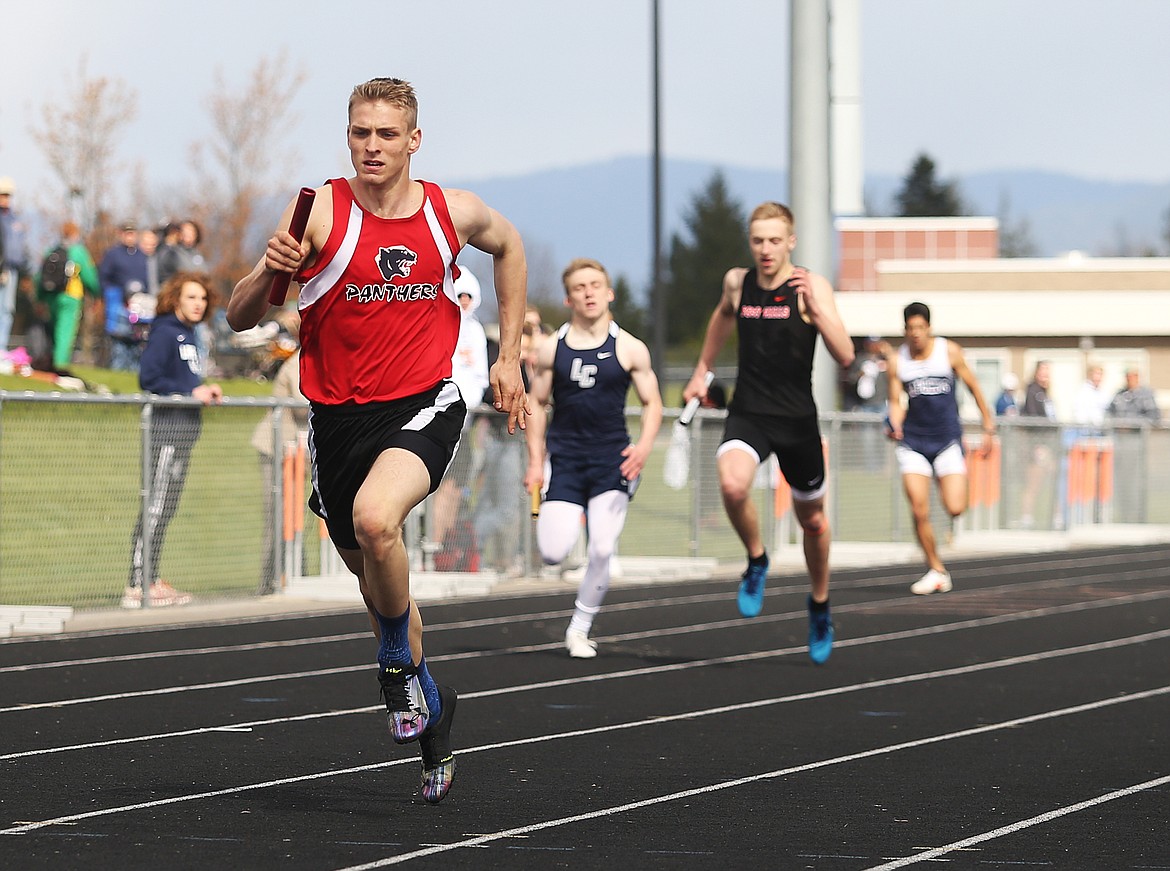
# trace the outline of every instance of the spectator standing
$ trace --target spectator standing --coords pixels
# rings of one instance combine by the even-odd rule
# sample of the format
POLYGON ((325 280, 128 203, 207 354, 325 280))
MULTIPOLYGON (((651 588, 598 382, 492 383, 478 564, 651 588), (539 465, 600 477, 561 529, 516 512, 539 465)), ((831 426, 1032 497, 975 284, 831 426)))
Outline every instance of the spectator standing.
MULTIPOLYGON (((501 415, 490 414, 485 416, 482 451, 486 461, 483 465, 481 481, 472 519, 476 542, 485 558, 489 556, 497 572, 516 577, 523 573, 521 522, 523 506, 526 502, 523 486, 525 445, 518 439, 508 437, 506 421, 501 415)), ((526 392, 530 389, 533 364, 532 346, 534 329, 526 320, 521 339, 522 376, 526 392)), ((498 357, 499 342, 490 334, 488 340, 488 361, 493 364, 498 357)))
POLYGON ((139 249, 146 259, 146 283, 145 292, 157 299, 161 289, 161 283, 159 275, 159 236, 157 231, 148 228, 142 231, 139 236, 138 245, 139 249))
MULTIPOLYGON (((202 273, 208 271, 208 264, 200 248, 202 240, 202 229, 195 220, 188 218, 179 223, 175 242, 164 247, 159 256, 159 281, 165 283, 172 276, 178 272, 202 273)), ((214 337, 210 318, 195 326, 196 340, 202 357, 206 359, 209 373, 213 369, 214 337)))
POLYGON ((38 301, 47 305, 52 339, 52 367, 58 371, 67 370, 71 363, 76 339, 81 321, 85 295, 96 298, 102 293, 98 271, 88 250, 82 241, 79 227, 70 220, 62 224, 60 241, 48 250, 36 279, 38 301), (46 276, 47 259, 60 246, 66 251, 65 280, 63 286, 50 285, 46 276))
MULTIPOLYGON (((184 406, 156 405, 151 414, 150 501, 141 507, 133 535, 130 578, 122 599, 122 607, 131 609, 142 607, 148 555, 152 576, 148 601, 152 607, 188 604, 192 597, 157 577, 167 530, 178 508, 188 472, 191 454, 201 433, 202 409, 184 406)), ((139 381, 141 389, 153 394, 193 396, 205 405, 222 402, 223 392, 219 384, 204 384, 204 362, 194 341, 193 327, 209 316, 217 301, 216 293, 206 276, 179 272, 168 281, 159 295, 157 316, 141 358, 139 381)))
POLYGON ((995 412, 998 417, 1014 417, 1019 416, 1020 412, 1016 401, 1015 394, 1019 387, 1019 377, 1009 372, 1004 375, 1001 383, 1002 389, 996 401, 995 412))
POLYGON ((1108 413, 1111 418, 1130 422, 1139 421, 1146 421, 1152 424, 1161 422, 1161 412, 1157 404, 1153 390, 1149 387, 1140 384, 1140 371, 1134 367, 1130 367, 1125 370, 1125 387, 1114 396, 1108 408, 1108 413))
POLYGON ((1074 397, 1073 410, 1073 421, 1082 426, 1081 435, 1100 435, 1106 414, 1111 398, 1103 386, 1104 371, 1102 366, 1092 363, 1087 369, 1086 379, 1078 390, 1074 397))
POLYGON ((177 251, 171 251, 179 246, 179 240, 180 222, 169 221, 158 228, 159 240, 159 245, 157 253, 160 285, 165 282, 166 276, 163 271, 172 259, 181 256, 177 251))
POLYGON ((119 242, 109 248, 103 257, 99 269, 105 306, 105 325, 110 354, 110 368, 125 371, 136 371, 146 337, 141 330, 136 330, 128 305, 133 294, 145 292, 148 282, 148 257, 138 246, 138 232, 134 223, 124 223, 120 229, 119 242))
MULTIPOLYGON (((282 473, 282 451, 291 445, 304 444, 308 431, 308 406, 282 409, 279 439, 277 446, 273 442, 273 411, 269 411, 257 425, 253 433, 252 444, 258 451, 262 475, 264 500, 263 507, 264 527, 259 592, 263 595, 275 592, 278 586, 275 555, 278 546, 273 523, 276 507, 272 502, 275 476, 282 473)), ((300 352, 298 347, 280 366, 273 381, 273 398, 300 398, 300 352)), ((295 309, 282 309, 282 324, 294 339, 299 339, 300 318, 295 309)))
POLYGON ((482 324, 475 313, 481 303, 481 290, 479 282, 471 271, 461 266, 453 285, 460 308, 460 327, 452 362, 451 379, 457 386, 468 410, 464 420, 458 449, 447 472, 433 497, 429 536, 433 542, 451 551, 438 561, 447 568, 457 570, 470 568, 467 564, 452 564, 448 562, 457 549, 464 553, 474 548, 475 541, 448 542, 448 534, 455 526, 463 501, 470 497, 470 485, 475 475, 476 453, 481 449, 474 443, 480 416, 474 412, 483 401, 485 390, 489 389, 489 371, 487 338, 482 324))
POLYGON ((173 242, 165 244, 159 254, 159 281, 164 283, 177 272, 207 272, 207 264, 204 256, 199 247, 202 240, 202 232, 198 223, 190 218, 179 223, 173 242))
POLYGON ((27 229, 23 220, 12 207, 12 200, 15 193, 15 186, 11 177, 1 177, 0 182, 0 356, 7 353, 15 310, 16 296, 21 276, 28 272, 27 229))
MULTIPOLYGON (((1028 428, 1025 432, 1025 443, 1027 447, 1028 465, 1024 477, 1024 487, 1021 495, 1020 526, 1026 530, 1035 526, 1034 514, 1037 501, 1044 483, 1055 467, 1053 446, 1049 443, 1055 439, 1052 431, 1028 428)), ((1056 415, 1055 406, 1048 392, 1051 386, 1051 363, 1042 359, 1036 363, 1032 381, 1025 387, 1025 399, 1019 415, 1023 418, 1036 418, 1055 423, 1056 415)), ((1053 507, 1055 525, 1062 523, 1063 519, 1058 504, 1053 507)))
POLYGON ((1025 400, 1020 416, 1031 417, 1038 417, 1055 422, 1056 418, 1055 406, 1050 397, 1049 391, 1051 384, 1051 365, 1049 361, 1043 360, 1036 363, 1032 382, 1027 385, 1025 392, 1025 400))
POLYGON ((1125 369, 1125 387, 1114 396, 1107 411, 1114 424, 1113 433, 1116 444, 1114 455, 1114 489, 1113 520, 1124 523, 1142 523, 1148 519, 1149 478, 1147 460, 1149 441, 1142 429, 1161 423, 1161 414, 1153 390, 1141 384, 1139 370, 1132 366, 1125 369))
POLYGON ((878 336, 871 335, 864 339, 852 365, 847 370, 852 390, 846 393, 846 410, 851 410, 874 413, 884 413, 888 391, 887 355, 890 351, 889 345, 878 336))
MULTIPOLYGON (((849 375, 849 389, 845 393, 847 410, 879 415, 884 414, 888 393, 888 369, 887 356, 891 351, 890 345, 879 336, 869 335, 862 341, 860 350, 852 365, 845 370, 849 375)), ((865 468, 870 471, 880 471, 884 465, 886 454, 880 429, 875 424, 861 423, 859 430, 859 438, 865 468)))

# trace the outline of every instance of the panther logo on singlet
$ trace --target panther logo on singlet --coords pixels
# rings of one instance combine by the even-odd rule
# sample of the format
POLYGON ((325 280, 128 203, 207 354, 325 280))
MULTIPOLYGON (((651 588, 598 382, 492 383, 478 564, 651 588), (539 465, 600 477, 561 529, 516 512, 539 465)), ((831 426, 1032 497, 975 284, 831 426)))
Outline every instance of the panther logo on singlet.
POLYGON ((396 277, 406 278, 417 261, 417 254, 405 246, 398 245, 396 246, 380 248, 377 263, 378 268, 385 281, 389 282, 396 277))

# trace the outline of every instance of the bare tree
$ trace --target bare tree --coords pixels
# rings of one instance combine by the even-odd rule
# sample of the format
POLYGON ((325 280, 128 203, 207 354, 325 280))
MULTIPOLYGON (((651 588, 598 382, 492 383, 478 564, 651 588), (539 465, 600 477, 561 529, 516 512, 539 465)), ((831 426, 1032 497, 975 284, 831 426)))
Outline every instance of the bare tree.
POLYGON ((207 140, 194 145, 192 159, 199 180, 195 216, 205 227, 204 245, 213 264, 213 276, 227 287, 251 268, 259 254, 252 236, 257 204, 290 188, 286 179, 298 158, 287 149, 287 130, 294 119, 289 106, 307 76, 302 67, 293 69, 283 51, 274 59, 262 58, 251 72, 247 86, 241 91, 231 91, 220 69, 216 70, 213 91, 204 102, 212 121, 212 131, 207 140), (286 156, 283 161, 273 161, 274 153, 286 156))
POLYGON ((1037 256, 1037 247, 1032 238, 1030 222, 1025 216, 1018 221, 1013 221, 1010 216, 1011 207, 1009 194, 1005 191, 1000 193, 999 212, 999 254, 1001 258, 1028 258, 1037 256))
POLYGON ((99 214, 110 211, 111 181, 115 174, 115 148, 118 136, 136 114, 137 94, 120 79, 87 76, 87 58, 82 54, 75 79, 68 80, 65 99, 47 101, 41 108, 42 127, 30 126, 29 132, 41 148, 49 166, 62 183, 63 191, 56 212, 58 217, 70 216, 91 234, 95 229, 99 214))

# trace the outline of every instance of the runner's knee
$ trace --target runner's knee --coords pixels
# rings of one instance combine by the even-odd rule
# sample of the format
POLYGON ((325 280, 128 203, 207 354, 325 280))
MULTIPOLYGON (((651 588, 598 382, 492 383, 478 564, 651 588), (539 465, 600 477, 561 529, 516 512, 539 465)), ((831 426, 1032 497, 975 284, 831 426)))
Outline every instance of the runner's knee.
POLYGON ((829 525, 827 519, 823 513, 817 514, 800 520, 801 527, 805 535, 817 537, 823 535, 829 531, 829 525))

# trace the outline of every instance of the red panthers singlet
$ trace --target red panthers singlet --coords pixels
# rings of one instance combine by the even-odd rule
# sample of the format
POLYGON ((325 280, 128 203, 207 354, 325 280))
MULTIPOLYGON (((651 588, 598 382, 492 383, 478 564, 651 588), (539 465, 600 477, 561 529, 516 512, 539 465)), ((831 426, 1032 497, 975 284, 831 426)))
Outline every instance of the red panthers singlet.
POLYGON ((313 265, 295 276, 301 285, 298 306, 301 316, 301 391, 311 402, 330 405, 382 402, 419 394, 449 377, 460 324, 460 310, 451 284, 459 269, 453 265, 460 245, 443 193, 437 185, 425 181, 422 208, 407 218, 385 219, 366 211, 355 199, 346 179, 329 179, 333 197, 332 233, 313 265))

